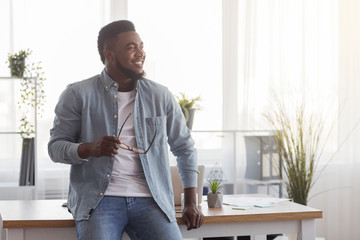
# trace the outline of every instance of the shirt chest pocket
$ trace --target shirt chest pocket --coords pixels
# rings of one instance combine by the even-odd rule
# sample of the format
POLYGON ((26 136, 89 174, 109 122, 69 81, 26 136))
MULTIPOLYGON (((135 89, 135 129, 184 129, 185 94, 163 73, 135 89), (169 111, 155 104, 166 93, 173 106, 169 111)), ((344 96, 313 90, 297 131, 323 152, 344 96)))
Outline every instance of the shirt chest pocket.
POLYGON ((153 117, 145 118, 146 123, 147 139, 149 145, 154 138, 153 146, 154 145, 159 145, 166 144, 166 116, 159 116, 157 117, 153 117))

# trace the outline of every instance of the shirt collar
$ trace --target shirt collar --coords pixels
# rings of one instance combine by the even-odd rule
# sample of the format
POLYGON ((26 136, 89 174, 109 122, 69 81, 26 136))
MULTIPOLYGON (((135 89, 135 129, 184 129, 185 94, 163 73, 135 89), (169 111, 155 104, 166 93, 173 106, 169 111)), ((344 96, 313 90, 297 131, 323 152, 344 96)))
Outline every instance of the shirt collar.
POLYGON ((107 73, 105 68, 104 68, 101 74, 101 79, 104 87, 106 91, 109 91, 113 84, 117 84, 116 82, 112 80, 112 79, 107 73))
MULTIPOLYGON (((105 68, 104 68, 101 74, 101 79, 103 83, 103 85, 106 91, 109 91, 113 84, 114 85, 117 87, 117 85, 118 83, 113 80, 107 73, 105 68)), ((140 80, 142 79, 140 79, 136 81, 135 85, 135 89, 138 90, 139 90, 140 84, 140 80)))

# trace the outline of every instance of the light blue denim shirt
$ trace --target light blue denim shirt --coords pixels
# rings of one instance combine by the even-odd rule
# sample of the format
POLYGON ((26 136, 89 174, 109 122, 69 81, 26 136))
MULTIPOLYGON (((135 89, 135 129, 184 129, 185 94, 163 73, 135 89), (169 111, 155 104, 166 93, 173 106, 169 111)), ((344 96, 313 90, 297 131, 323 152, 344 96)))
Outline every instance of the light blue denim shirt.
MULTIPOLYGON (((54 126, 50 131, 50 140, 48 144, 49 157, 55 162, 71 164, 68 203, 68 207, 75 220, 89 219, 89 212, 97 206, 108 186, 111 177, 114 161, 114 157, 90 157, 86 159, 79 158, 77 150, 81 142, 93 142, 104 136, 110 136, 117 135, 118 116, 117 83, 110 78, 104 69, 101 74, 79 82, 68 85, 60 97, 55 110, 54 126)), ((184 188, 196 187, 197 181, 197 158, 193 140, 178 103, 167 88, 150 80, 142 78, 136 82, 136 94, 134 110, 134 124, 137 146, 146 150, 157 130, 155 141, 147 154, 140 154, 141 162, 149 188, 154 199, 170 221, 176 221, 175 216, 171 178, 169 166, 168 143, 172 152, 176 157, 182 183, 184 188)))

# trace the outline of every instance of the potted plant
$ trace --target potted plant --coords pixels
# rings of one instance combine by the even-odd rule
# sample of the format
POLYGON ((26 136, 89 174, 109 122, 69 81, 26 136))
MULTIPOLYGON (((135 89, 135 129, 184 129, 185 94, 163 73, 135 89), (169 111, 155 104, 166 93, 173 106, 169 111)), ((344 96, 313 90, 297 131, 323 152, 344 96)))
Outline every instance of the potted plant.
POLYGON ((28 49, 26 50, 21 50, 17 53, 13 54, 9 54, 8 61, 12 76, 20 78, 20 99, 17 103, 22 115, 19 126, 20 134, 23 140, 23 146, 21 158, 20 181, 20 185, 34 185, 34 174, 28 174, 34 171, 35 161, 35 118, 33 114, 35 108, 35 113, 40 115, 40 118, 44 112, 43 108, 45 100, 44 82, 46 79, 42 70, 41 62, 36 63, 32 62, 25 64, 25 60, 33 53, 28 49), (23 62, 19 61, 24 58, 23 62))
POLYGON ((282 168, 285 174, 284 183, 289 198, 295 202, 300 204, 307 205, 310 191, 315 182, 315 173, 317 164, 323 149, 321 143, 326 142, 330 132, 324 137, 324 130, 325 120, 318 111, 314 112, 308 112, 304 102, 296 103, 291 106, 291 110, 287 109, 285 102, 276 97, 274 107, 271 112, 264 114, 265 117, 275 129, 275 135, 277 143, 277 151, 281 160, 282 168))
POLYGON ((175 97, 178 99, 178 102, 181 107, 183 113, 185 117, 187 126, 190 130, 192 129, 194 116, 196 110, 200 110, 200 105, 199 107, 198 103, 201 99, 200 96, 199 96, 195 98, 186 98, 188 97, 184 94, 186 93, 180 93, 178 94, 180 95, 175 97))
POLYGON ((13 54, 8 53, 8 59, 6 63, 10 64, 7 66, 10 68, 11 76, 14 77, 22 78, 24 75, 25 70, 26 66, 25 64, 26 59, 31 53, 29 49, 25 50, 21 50, 17 53, 13 54))
POLYGON ((207 183, 207 187, 209 188, 209 191, 207 195, 207 199, 208 207, 211 208, 221 208, 223 203, 223 195, 220 190, 221 190, 222 187, 221 180, 212 179, 214 180, 209 179, 207 183))
POLYGON ((23 69, 20 69, 24 66, 16 65, 15 62, 11 63, 12 59, 18 58, 20 56, 27 58, 31 55, 32 51, 28 50, 21 50, 13 55, 9 54, 8 61, 11 72, 16 74, 16 77, 20 78, 21 83, 20 93, 21 99, 17 102, 18 106, 22 111, 22 117, 20 120, 20 133, 23 138, 28 138, 35 133, 35 124, 31 118, 30 114, 33 109, 36 108, 36 111, 41 117, 44 111, 43 108, 45 100, 44 82, 46 81, 41 65, 41 62, 36 63, 30 62, 25 65, 23 69), (17 74, 19 69, 23 72, 23 75, 17 74))

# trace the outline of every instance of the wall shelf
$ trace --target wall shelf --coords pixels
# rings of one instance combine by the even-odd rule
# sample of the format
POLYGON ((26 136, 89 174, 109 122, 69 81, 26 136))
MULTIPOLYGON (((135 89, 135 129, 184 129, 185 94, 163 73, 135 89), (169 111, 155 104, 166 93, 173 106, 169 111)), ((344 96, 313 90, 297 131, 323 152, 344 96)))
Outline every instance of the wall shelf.
MULTIPOLYGON (((13 199, 34 199, 36 196, 36 146, 37 124, 37 105, 26 107, 27 112, 26 115, 29 120, 34 126, 34 132, 30 135, 35 137, 34 146, 34 156, 31 163, 22 168, 24 174, 20 177, 22 158, 23 140, 19 129, 20 125, 20 120, 24 115, 24 107, 20 110, 18 103, 21 99, 21 95, 22 79, 11 77, 0 77, 0 149, 1 153, 0 158, 0 200, 4 199, 8 200, 13 199), (20 186, 20 179, 22 179, 26 186, 20 186), (27 180, 31 176, 34 181, 27 180)), ((37 78, 30 78, 34 83, 34 87, 36 84, 37 78)), ((36 97, 36 86, 33 90, 36 97)))

